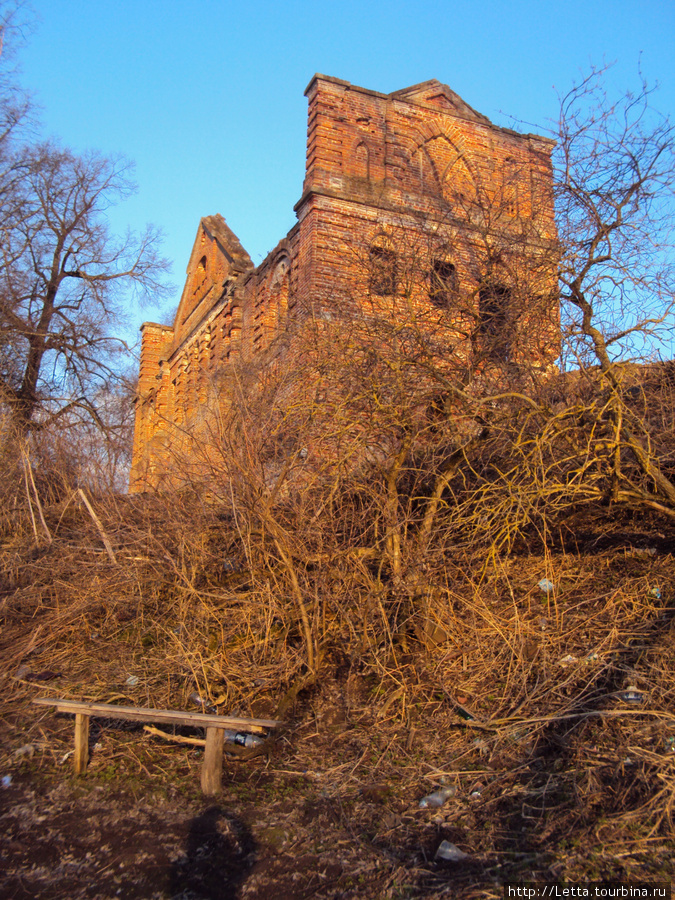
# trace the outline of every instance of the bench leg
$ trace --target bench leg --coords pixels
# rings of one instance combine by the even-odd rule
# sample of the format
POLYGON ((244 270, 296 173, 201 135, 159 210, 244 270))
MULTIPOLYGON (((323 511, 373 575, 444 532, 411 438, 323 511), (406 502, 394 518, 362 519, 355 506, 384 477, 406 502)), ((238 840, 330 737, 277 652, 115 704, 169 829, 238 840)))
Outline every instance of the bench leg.
POLYGON ((81 713, 76 713, 75 718, 75 740, 74 763, 75 774, 79 775, 84 773, 87 766, 89 754, 88 748, 89 738, 89 716, 81 713))
POLYGON ((221 792, 223 748, 224 735, 222 728, 208 727, 206 733, 205 750, 201 776, 201 786, 205 796, 216 796, 221 792))

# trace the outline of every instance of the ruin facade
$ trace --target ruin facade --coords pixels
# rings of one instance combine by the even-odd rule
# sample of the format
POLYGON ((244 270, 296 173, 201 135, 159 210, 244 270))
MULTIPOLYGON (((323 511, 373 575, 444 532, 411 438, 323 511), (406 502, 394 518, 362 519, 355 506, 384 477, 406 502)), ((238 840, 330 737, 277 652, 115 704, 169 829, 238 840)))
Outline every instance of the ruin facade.
POLYGON ((364 315, 375 302, 381 311, 403 294, 424 314, 450 320, 458 337, 451 352, 493 367, 518 364, 544 368, 557 357, 559 333, 550 139, 496 126, 435 79, 386 95, 317 73, 308 86, 307 162, 302 194, 295 208, 298 222, 257 267, 219 214, 202 218, 187 268, 187 277, 173 325, 143 324, 130 490, 155 489, 172 470, 172 448, 187 433, 217 384, 226 393, 228 382, 216 376, 243 362, 263 358, 283 329, 307 316, 364 315))

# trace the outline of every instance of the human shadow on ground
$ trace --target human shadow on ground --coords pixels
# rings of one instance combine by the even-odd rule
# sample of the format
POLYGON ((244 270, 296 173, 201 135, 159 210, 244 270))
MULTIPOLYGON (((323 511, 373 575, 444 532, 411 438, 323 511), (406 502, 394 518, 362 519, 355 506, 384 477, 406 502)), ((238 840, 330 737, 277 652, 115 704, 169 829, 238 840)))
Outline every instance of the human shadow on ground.
MULTIPOLYGON (((669 762, 663 743, 653 746, 652 759, 641 762, 633 749, 653 731, 655 741, 659 718, 650 716, 649 688, 643 694, 640 681, 648 685, 653 675, 641 664, 656 654, 667 657, 675 631, 675 604, 668 602, 631 635, 594 674, 590 667, 579 678, 578 695, 567 704, 561 714, 537 728, 530 742, 526 724, 516 739, 524 743, 520 755, 508 753, 513 774, 513 784, 503 778, 504 796, 491 796, 483 806, 479 798, 465 809, 463 820, 445 826, 426 843, 428 876, 420 886, 420 896, 436 897, 452 889, 455 895, 510 882, 565 880, 569 864, 587 868, 598 882, 609 883, 635 877, 635 860, 603 852, 599 829, 604 827, 615 833, 625 820, 630 826, 642 820, 654 826, 652 841, 661 837, 664 847, 668 845, 668 800, 658 776, 659 753, 664 754, 664 766, 669 762), (469 859, 447 865, 432 856, 442 837, 469 851, 469 859), (479 850, 466 839, 484 836, 493 840, 492 849, 479 850), (634 700, 626 699, 628 682, 639 684, 634 700), (660 814, 662 825, 653 819, 660 814)), ((656 856, 644 864, 659 877, 664 864, 656 856)), ((507 774, 502 758, 488 764, 507 774)), ((658 710, 662 704, 656 685, 654 707, 658 710)), ((632 830, 628 836, 635 842, 640 833, 632 830)))
MULTIPOLYGON (((521 760, 520 794, 506 797, 492 807, 492 815, 504 837, 498 844, 498 849, 542 858, 548 855, 553 860, 561 850, 559 841, 574 838, 577 828, 581 834, 595 834, 601 822, 646 807, 650 797, 658 792, 660 785, 653 772, 629 758, 629 734, 621 734, 632 727, 644 730, 647 724, 657 720, 648 717, 646 696, 637 691, 635 706, 624 700, 628 681, 635 678, 635 671, 643 658, 652 654, 675 629, 675 607, 668 602, 659 613, 645 624, 594 678, 590 678, 576 701, 565 710, 565 716, 551 721, 541 732, 532 751, 521 760), (579 768, 579 750, 602 737, 603 731, 616 739, 615 746, 597 754, 599 762, 593 767, 595 794, 590 804, 583 791, 577 796, 577 778, 584 775, 584 767, 579 768), (611 713, 627 713, 622 725, 611 713)), ((623 865, 618 860, 603 873, 603 877, 619 878, 624 876, 623 865)))
POLYGON ((193 900, 200 898, 207 900, 234 900, 256 861, 256 844, 248 827, 237 817, 219 807, 215 806, 207 809, 191 821, 185 855, 173 864, 170 871, 169 891, 172 898, 189 897, 193 900))

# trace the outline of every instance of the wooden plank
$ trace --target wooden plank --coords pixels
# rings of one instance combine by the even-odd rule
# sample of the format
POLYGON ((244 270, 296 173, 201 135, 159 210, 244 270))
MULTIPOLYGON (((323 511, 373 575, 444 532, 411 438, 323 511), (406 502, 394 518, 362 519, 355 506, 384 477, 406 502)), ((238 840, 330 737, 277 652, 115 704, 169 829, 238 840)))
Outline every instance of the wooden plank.
POLYGON ((171 742, 180 743, 203 748, 205 745, 205 740, 200 738, 188 737, 180 735, 169 734, 167 732, 150 725, 144 725, 143 730, 151 735, 160 737, 171 742))
POLYGON ((75 737, 74 766, 75 774, 79 775, 85 772, 88 764, 89 752, 88 746, 89 742, 89 716, 79 712, 75 716, 75 737))
POLYGON ((35 698, 33 704, 56 707, 58 711, 67 713, 144 722, 152 721, 162 723, 221 729, 233 727, 253 732, 259 732, 265 729, 277 727, 282 723, 278 720, 257 719, 238 717, 229 717, 200 713, 191 713, 183 711, 120 706, 103 703, 54 698, 35 698))
POLYGON ((216 796, 222 791, 222 767, 224 735, 222 729, 209 726, 206 730, 206 739, 204 757, 201 775, 201 787, 205 796, 216 796))

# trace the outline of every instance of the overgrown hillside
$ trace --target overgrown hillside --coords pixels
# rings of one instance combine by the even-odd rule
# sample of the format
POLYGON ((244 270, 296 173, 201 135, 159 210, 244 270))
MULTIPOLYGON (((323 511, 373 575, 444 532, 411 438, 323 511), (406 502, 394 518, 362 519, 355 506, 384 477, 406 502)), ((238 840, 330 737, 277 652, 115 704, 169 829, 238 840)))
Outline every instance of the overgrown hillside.
POLYGON ((61 502, 44 509, 45 525, 37 540, 28 516, 3 537, 2 549, 3 764, 2 803, 6 866, 3 891, 14 897, 98 896, 168 896, 335 897, 500 896, 504 881, 669 880, 672 876, 675 714, 672 530, 641 516, 615 516, 596 506, 569 522, 565 541, 490 557, 481 546, 459 548, 434 570, 410 565, 395 585, 358 552, 297 568, 294 583, 282 558, 256 557, 242 542, 241 521, 186 494, 181 498, 101 498, 95 504, 99 528, 83 504, 61 502), (196 695, 222 714, 282 718, 285 728, 261 753, 230 758, 217 805, 197 793, 201 747, 166 741, 137 727, 97 719, 88 774, 80 780, 71 775, 72 720, 30 704, 35 696, 69 697, 160 708, 198 709, 196 695), (419 799, 442 786, 457 792, 439 809, 419 809, 419 799), (468 855, 457 863, 435 858, 444 839, 468 855), (315 651, 311 667, 307 657, 307 628, 315 651))

